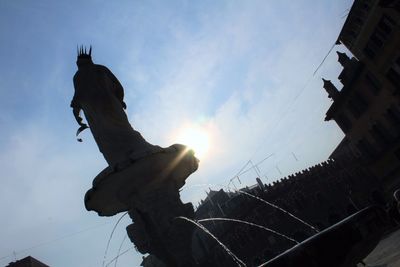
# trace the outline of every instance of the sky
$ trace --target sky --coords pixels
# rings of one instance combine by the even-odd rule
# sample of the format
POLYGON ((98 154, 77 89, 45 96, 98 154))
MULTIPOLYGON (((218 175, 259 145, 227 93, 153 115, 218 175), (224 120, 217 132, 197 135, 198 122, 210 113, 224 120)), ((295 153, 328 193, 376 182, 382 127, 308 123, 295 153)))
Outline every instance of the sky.
MULTIPOLYGON (((331 102, 322 86, 321 76, 331 80, 341 89, 337 77, 341 70, 335 51, 347 51, 340 45, 327 54, 336 40, 352 2, 348 0, 327 1, 251 0, 190 1, 182 0, 160 1, 100 1, 0 0, 0 182, 0 267, 29 255, 51 266, 97 267, 109 263, 117 254, 134 246, 126 238, 125 228, 130 222, 127 215, 121 220, 110 242, 108 253, 104 259, 108 239, 120 215, 107 218, 85 210, 83 198, 93 179, 107 165, 88 130, 81 134, 82 144, 76 141, 75 133, 78 127, 69 106, 74 91, 72 79, 76 69, 76 45, 93 45, 92 59, 95 63, 107 66, 124 86, 127 114, 132 125, 151 143, 165 147, 182 141, 181 134, 189 129, 200 129, 208 138, 208 150, 201 155, 199 170, 189 177, 180 195, 185 202, 192 201, 195 207, 210 189, 217 190, 226 185, 239 171, 259 162, 257 173, 253 168, 229 185, 238 187, 254 185, 256 176, 268 183, 326 160, 344 136, 335 123, 323 121, 331 102)), ((132 248, 118 259, 118 266, 139 266, 142 256, 132 248)))

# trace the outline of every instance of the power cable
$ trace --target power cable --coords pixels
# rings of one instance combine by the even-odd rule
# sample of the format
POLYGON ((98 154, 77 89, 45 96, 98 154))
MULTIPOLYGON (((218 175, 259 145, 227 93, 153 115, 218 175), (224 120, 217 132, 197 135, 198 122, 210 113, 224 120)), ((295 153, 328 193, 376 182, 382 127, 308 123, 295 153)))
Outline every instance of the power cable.
MULTIPOLYGON (((295 104, 297 100, 302 94, 309 84, 312 79, 322 66, 325 62, 327 58, 332 51, 333 49, 336 45, 336 43, 334 42, 320 63, 309 78, 307 80, 303 87, 302 87, 296 95, 292 100, 292 102, 288 105, 286 110, 282 113, 282 115, 276 122, 273 128, 271 129, 277 128, 277 127, 285 117, 290 109, 295 104)), ((234 177, 230 179, 230 181, 240 174, 251 161, 251 160, 263 146, 264 145, 260 145, 255 151, 248 161, 234 177)), ((253 166, 252 168, 249 169, 253 169, 253 166)), ((265 137, 264 140, 266 139, 265 137)))
POLYGON ((0 257, 0 260, 2 260, 28 251, 43 246, 65 239, 69 238, 73 236, 78 235, 93 229, 99 228, 106 225, 110 223, 111 222, 107 222, 107 223, 100 224, 92 227, 86 228, 82 230, 65 235, 58 238, 53 239, 48 241, 42 242, 32 246, 18 251, 14 251, 14 252, 4 256, 0 257))

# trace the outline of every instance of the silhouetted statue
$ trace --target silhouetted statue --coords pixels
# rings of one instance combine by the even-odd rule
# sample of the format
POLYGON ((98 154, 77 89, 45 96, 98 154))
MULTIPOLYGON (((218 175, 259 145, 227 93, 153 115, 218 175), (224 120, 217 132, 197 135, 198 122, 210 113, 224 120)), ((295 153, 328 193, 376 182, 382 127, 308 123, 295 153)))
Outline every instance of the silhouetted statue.
POLYGON ((77 64, 78 68, 73 80, 75 89, 75 93, 71 105, 75 117, 80 127, 76 135, 88 127, 79 115, 82 109, 99 149, 103 154, 109 166, 97 175, 93 181, 93 187, 85 194, 85 205, 88 210, 94 210, 101 216, 111 216, 127 210, 134 223, 127 227, 128 235, 139 252, 152 254, 169 266, 194 266, 191 250, 191 245, 193 226, 181 220, 175 220, 176 217, 183 216, 194 219, 194 211, 191 203, 183 204, 180 199, 179 190, 184 184, 189 175, 198 169, 198 161, 194 156, 194 152, 183 145, 177 144, 164 148, 148 143, 140 134, 132 128, 124 111, 126 106, 123 100, 124 94, 123 88, 111 71, 104 66, 93 63, 91 57, 91 47, 88 53, 81 47, 78 52, 77 64))
POLYGON ((77 63, 78 69, 73 79, 75 91, 71 104, 75 118, 81 127, 78 133, 87 127, 79 116, 80 109, 82 110, 88 123, 95 140, 99 148, 109 165, 114 168, 120 163, 128 159, 135 160, 149 154, 161 151, 160 147, 152 145, 145 141, 141 134, 132 128, 124 111, 126 105, 123 100, 124 94, 123 88, 119 81, 107 67, 93 63, 91 57, 91 47, 88 54, 82 47, 78 53, 77 63))

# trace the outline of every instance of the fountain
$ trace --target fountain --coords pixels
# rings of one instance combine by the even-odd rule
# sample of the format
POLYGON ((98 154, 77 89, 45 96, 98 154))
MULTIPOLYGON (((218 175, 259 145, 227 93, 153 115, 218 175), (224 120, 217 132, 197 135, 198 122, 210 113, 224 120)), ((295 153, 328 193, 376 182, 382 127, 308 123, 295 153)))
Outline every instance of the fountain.
POLYGON ((388 223, 387 213, 381 207, 375 206, 370 206, 352 215, 324 230, 279 255, 273 259, 261 265, 260 267, 275 267, 304 266, 317 267, 321 266, 332 267, 346 267, 355 266, 359 263, 374 249, 381 239, 387 229, 388 223))
MULTIPOLYGON (((346 267, 355 266, 359 263, 373 250, 390 227, 388 214, 386 210, 379 206, 371 206, 355 213, 326 229, 320 232, 313 226, 286 210, 276 205, 248 192, 241 190, 235 190, 234 192, 248 196, 265 204, 274 208, 300 222, 314 231, 314 235, 299 243, 294 240, 294 246, 261 265, 268 267, 278 266, 282 267, 289 266, 339 266, 346 267)), ((245 224, 269 231, 273 229, 267 227, 246 221, 228 218, 208 218, 198 220, 197 223, 201 223, 211 221, 221 221, 245 224)), ((292 241, 291 237, 282 234, 273 230, 278 235, 292 241)))
POLYGON ((268 232, 284 238, 296 244, 299 244, 299 242, 294 239, 276 231, 267 227, 261 225, 246 221, 236 219, 228 218, 208 218, 206 219, 202 219, 198 220, 199 223, 203 222, 212 221, 220 221, 231 222, 240 223, 248 225, 264 230, 268 232))
POLYGON ((191 238, 195 226, 175 219, 179 215, 190 219, 194 217, 194 211, 191 203, 183 204, 179 196, 179 190, 184 184, 189 175, 198 169, 198 162, 193 152, 183 145, 177 144, 164 148, 148 143, 141 134, 132 128, 124 111, 126 105, 123 100, 124 94, 123 87, 109 69, 101 65, 93 64, 91 56, 91 46, 88 52, 82 46, 78 50, 77 63, 78 69, 73 79, 75 91, 71 104, 75 118, 80 127, 76 135, 89 127, 99 148, 109 166, 99 173, 93 181, 93 187, 85 194, 85 203, 86 209, 95 211, 101 216, 112 216, 122 212, 127 212, 134 222, 127 227, 128 236, 135 245, 139 252, 152 254, 169 266, 194 266, 191 250, 191 238), (79 111, 83 113, 89 125, 84 124, 79 111))
POLYGON ((298 221, 303 224, 310 228, 316 233, 320 232, 313 226, 296 216, 284 209, 276 205, 261 198, 253 195, 242 190, 237 190, 237 192, 248 196, 256 199, 278 210, 284 213, 298 221))
MULTIPOLYGON (((128 236, 140 253, 148 253, 158 258, 167 266, 197 266, 192 256, 191 245, 193 230, 197 226, 217 241, 232 258, 238 267, 247 265, 234 254, 202 225, 194 220, 194 210, 191 203, 181 203, 179 192, 189 175, 197 170, 198 162, 193 152, 183 145, 177 144, 164 148, 148 143, 141 134, 132 128, 124 111, 125 107, 123 86, 107 67, 92 63, 91 48, 88 53, 82 46, 78 51, 77 65, 78 69, 73 79, 75 91, 71 104, 75 118, 80 127, 76 135, 89 127, 108 166, 94 178, 92 188, 85 194, 85 205, 88 210, 97 212, 99 216, 112 216, 122 212, 127 212, 134 222, 127 227, 128 236), (84 124, 80 115, 82 110, 89 125, 84 124)), ((384 231, 386 222, 386 214, 380 207, 369 207, 320 232, 316 228, 285 210, 275 205, 244 191, 237 192, 253 197, 277 209, 294 218, 313 230, 316 234, 261 266, 351 266, 360 261, 379 241, 384 231)), ((269 228, 249 222, 224 218, 210 218, 210 220, 228 221, 247 224, 272 232, 269 228)), ((294 239, 276 232, 275 233, 296 243, 294 239)), ((117 261, 118 256, 107 264, 117 261)), ((129 249, 121 253, 127 253, 129 249)))

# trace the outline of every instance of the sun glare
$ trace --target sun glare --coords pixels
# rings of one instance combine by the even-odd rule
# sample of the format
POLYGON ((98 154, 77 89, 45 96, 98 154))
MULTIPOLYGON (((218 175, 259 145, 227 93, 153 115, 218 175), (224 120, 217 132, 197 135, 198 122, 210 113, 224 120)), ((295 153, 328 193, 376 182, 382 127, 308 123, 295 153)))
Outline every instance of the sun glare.
POLYGON ((209 146, 209 137, 206 131, 204 130, 199 127, 189 127, 182 129, 182 130, 178 135, 177 140, 178 142, 187 146, 195 152, 195 156, 200 159, 204 158, 205 155, 208 150, 209 146))

